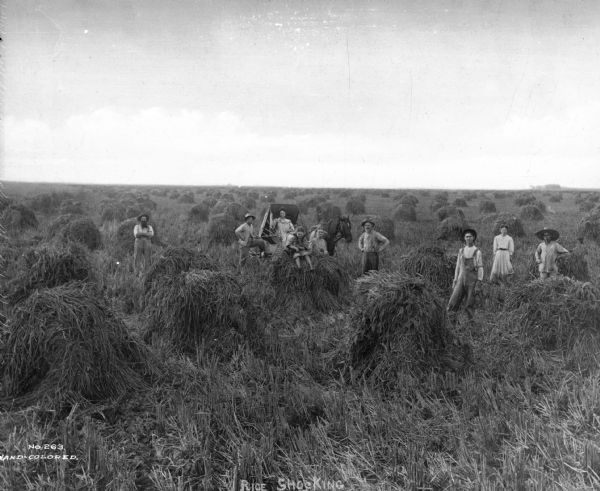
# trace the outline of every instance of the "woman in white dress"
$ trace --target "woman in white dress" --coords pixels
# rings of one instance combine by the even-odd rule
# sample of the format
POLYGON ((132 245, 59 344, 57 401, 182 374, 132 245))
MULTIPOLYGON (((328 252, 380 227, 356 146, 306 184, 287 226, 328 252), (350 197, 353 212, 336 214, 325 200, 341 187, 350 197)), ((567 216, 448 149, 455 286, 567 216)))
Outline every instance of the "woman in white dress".
POLYGON ((288 236, 294 232, 295 230, 294 226, 291 220, 287 218, 285 210, 281 209, 279 213, 279 217, 274 220, 273 227, 277 235, 280 239, 284 248, 286 245, 288 240, 288 236))
POLYGON ((511 236, 508 235, 508 227, 503 223, 500 228, 500 234, 495 237, 493 243, 493 263, 490 278, 490 282, 506 281, 510 275, 514 273, 513 267, 511 263, 511 259, 514 253, 514 242, 511 236))

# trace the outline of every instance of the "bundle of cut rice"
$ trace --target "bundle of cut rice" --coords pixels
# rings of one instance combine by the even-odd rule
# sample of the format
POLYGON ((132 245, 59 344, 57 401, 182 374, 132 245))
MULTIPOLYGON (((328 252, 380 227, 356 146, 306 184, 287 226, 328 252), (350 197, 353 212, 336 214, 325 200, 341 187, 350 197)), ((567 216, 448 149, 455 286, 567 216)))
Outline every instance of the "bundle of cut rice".
POLYGON ((437 199, 434 199, 430 205, 430 209, 432 213, 436 212, 438 210, 443 207, 447 206, 448 204, 447 198, 438 197, 437 199))
POLYGON ((195 203, 195 201, 193 193, 187 192, 184 193, 178 196, 178 202, 181 203, 187 204, 191 204, 195 203))
POLYGON ((504 213, 496 216, 494 224, 493 233, 494 235, 498 235, 500 232, 500 227, 505 224, 508 228, 508 234, 513 237, 523 237, 526 233, 522 221, 517 217, 510 214, 504 213))
POLYGON ((378 272, 364 276, 357 280, 357 292, 362 298, 352 316, 350 337, 349 364, 360 375, 368 376, 376 383, 385 383, 396 378, 400 371, 419 371, 442 367, 452 340, 452 335, 446 326, 445 303, 425 279, 411 277, 399 272, 391 273, 378 272))
POLYGON ((37 291, 15 309, 13 318, 5 333, 0 364, 0 376, 4 378, 5 404, 44 404, 57 408, 83 401, 97 401, 122 395, 142 385, 142 375, 149 367, 149 351, 137 340, 128 334, 126 326, 110 309, 102 295, 93 284, 81 282, 72 282, 56 287, 37 291))
POLYGON ((72 243, 51 243, 27 250, 19 259, 18 275, 7 284, 8 293, 7 298, 9 304, 13 305, 25 299, 35 290, 41 288, 51 288, 75 280, 81 280, 88 281, 94 278, 93 267, 85 248, 78 244, 72 243))
POLYGON ((120 222, 126 218, 126 209, 124 205, 119 202, 115 200, 111 200, 101 204, 100 208, 101 218, 102 223, 114 221, 120 222))
POLYGON ((488 214, 491 213, 495 213, 496 211, 496 206, 494 202, 490 200, 485 200, 480 203, 479 208, 480 213, 488 214))
POLYGON ((557 259, 557 264, 560 275, 561 274, 572 279, 585 282, 590 280, 590 276, 585 252, 583 248, 575 248, 571 254, 561 254, 557 259))
POLYGON ((17 234, 28 229, 37 228, 38 224, 37 218, 32 210, 21 204, 11 204, 5 208, 2 214, 2 218, 0 224, 6 231, 12 234, 17 234))
POLYGON ((527 205, 522 207, 520 211, 520 215, 521 219, 526 220, 535 221, 539 221, 544 219, 544 215, 538 207, 534 205, 527 205))
POLYGON ((437 209, 437 215, 439 220, 441 221, 449 217, 453 216, 457 216, 463 219, 465 218, 464 212, 459 208, 455 206, 450 205, 446 205, 437 209))
POLYGON ((218 244, 231 245, 236 239, 235 230, 240 224, 230 215, 223 213, 211 217, 208 224, 208 233, 209 243, 218 244))
POLYGON ((201 270, 191 270, 172 276, 165 276, 160 288, 150 289, 145 297, 149 322, 145 337, 148 342, 155 335, 167 338, 174 346, 183 351, 194 351, 203 346, 209 349, 229 352, 249 337, 257 336, 257 326, 237 278, 228 272, 201 270))
POLYGON ((551 349, 568 347, 572 345, 577 337, 590 335, 596 337, 600 334, 600 292, 596 286, 590 283, 585 283, 562 276, 543 280, 539 279, 523 284, 518 284, 511 288, 505 303, 505 311, 513 314, 517 317, 512 324, 522 337, 536 346, 545 349, 551 349))
POLYGON ((594 241, 598 244, 600 244, 600 210, 596 210, 590 213, 581 219, 578 225, 577 230, 577 236, 586 239, 590 239, 594 241))
POLYGON ((400 204, 394 213, 394 217, 396 220, 403 221, 416 222, 417 220, 416 210, 413 205, 405 204, 400 204))
POLYGON ((209 208, 206 204, 202 203, 193 206, 188 213, 188 220, 194 224, 198 224, 203 222, 207 222, 209 218, 209 208))
POLYGON ((419 201, 417 197, 411 194, 403 194, 398 197, 399 203, 400 204, 405 204, 414 207, 419 203, 419 201))
POLYGON ((312 260, 315 264, 315 269, 311 271, 305 266, 299 270, 292 258, 287 254, 282 254, 274 260, 271 276, 271 283, 275 288, 276 303, 280 305, 296 305, 305 308, 323 311, 330 311, 339 307, 348 293, 350 279, 348 273, 343 269, 335 258, 327 256, 323 257, 313 257, 312 260))
POLYGON ((439 240, 462 240, 463 230, 469 228, 468 224, 464 218, 454 215, 456 216, 451 216, 441 221, 437 229, 437 235, 439 240))
POLYGON ((84 213, 83 204, 79 201, 74 200, 70 199, 62 201, 59 208, 59 212, 62 214, 78 214, 80 215, 84 213))
POLYGON ((225 208, 224 213, 234 218, 235 220, 240 222, 244 220, 245 214, 247 213, 247 209, 239 203, 233 202, 229 202, 225 208))
POLYGON ((529 193, 525 193, 517 196, 515 200, 516 205, 521 207, 535 203, 537 199, 533 194, 529 193))
POLYGON ((399 265, 400 269, 409 276, 420 276, 426 279, 428 282, 437 287, 440 293, 445 293, 451 288, 454 276, 455 266, 455 262, 447 256, 443 248, 436 246, 424 246, 411 251, 408 254, 401 257, 399 265))
POLYGON ((350 215, 357 215, 366 213, 365 203, 364 201, 356 197, 349 200, 346 204, 345 211, 350 215))
POLYGON ((86 245, 91 250, 98 249, 102 243, 100 231, 93 221, 93 220, 87 217, 80 217, 72 220, 65 224, 61 232, 63 240, 77 242, 86 245))
POLYGON ((157 257, 153 261, 143 276, 143 283, 146 294, 154 287, 160 288, 159 284, 167 277, 171 277, 183 272, 193 269, 208 270, 216 270, 216 264, 204 254, 194 250, 181 247, 171 247, 166 249, 157 257))
POLYGON ((80 215, 72 214, 64 214, 58 216, 50 222, 46 230, 46 240, 50 240, 56 237, 61 235, 62 230, 64 229, 66 225, 75 220, 82 217, 80 215))

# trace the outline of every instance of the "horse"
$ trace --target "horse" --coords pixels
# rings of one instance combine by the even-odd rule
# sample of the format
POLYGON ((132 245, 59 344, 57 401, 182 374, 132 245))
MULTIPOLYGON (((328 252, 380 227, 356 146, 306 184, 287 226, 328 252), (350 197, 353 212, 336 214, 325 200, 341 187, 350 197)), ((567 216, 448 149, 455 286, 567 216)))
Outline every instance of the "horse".
POLYGON ((349 244, 352 240, 351 223, 349 217, 345 216, 338 216, 322 223, 322 228, 328 233, 325 239, 327 246, 327 250, 330 257, 334 255, 337 242, 343 238, 349 244))

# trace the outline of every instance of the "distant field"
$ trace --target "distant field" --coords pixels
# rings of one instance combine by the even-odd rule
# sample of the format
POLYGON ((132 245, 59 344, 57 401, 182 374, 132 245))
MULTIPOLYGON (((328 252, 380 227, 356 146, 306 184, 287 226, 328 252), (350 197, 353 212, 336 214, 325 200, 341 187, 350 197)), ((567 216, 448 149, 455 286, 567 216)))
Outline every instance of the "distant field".
POLYGON ((277 490, 319 481, 336 489, 384 490, 405 489, 600 489, 600 298, 599 191, 555 191, 294 189, 221 187, 97 186, 6 183, 1 208, 5 233, 0 246, 5 279, 0 371, 0 489, 250 489, 250 483, 277 490), (339 242, 335 259, 321 264, 313 276, 253 257, 241 272, 237 271, 238 249, 229 234, 247 210, 261 219, 270 203, 297 204, 301 210, 299 222, 309 228, 317 223, 317 208, 336 207, 352 221, 353 242, 339 242), (443 311, 451 291, 444 276, 462 244, 451 231, 455 223, 476 228, 486 272, 473 323, 462 315, 452 324, 443 311), (573 262, 560 264, 568 277, 546 286, 536 281, 532 256, 539 241, 533 233, 546 226, 561 231, 560 243, 576 253, 573 262), (517 219, 526 233, 515 238, 514 277, 510 287, 489 284, 494 226, 507 217, 517 219), (381 259, 382 274, 369 282, 360 279, 360 257, 357 245, 361 221, 369 215, 392 240, 381 259), (146 211, 156 231, 151 269, 141 277, 133 271, 133 218, 146 211), (33 444, 59 445, 71 459, 28 458, 32 454, 48 455, 52 449, 29 448, 33 444), (4 458, 25 454, 25 460, 4 458))

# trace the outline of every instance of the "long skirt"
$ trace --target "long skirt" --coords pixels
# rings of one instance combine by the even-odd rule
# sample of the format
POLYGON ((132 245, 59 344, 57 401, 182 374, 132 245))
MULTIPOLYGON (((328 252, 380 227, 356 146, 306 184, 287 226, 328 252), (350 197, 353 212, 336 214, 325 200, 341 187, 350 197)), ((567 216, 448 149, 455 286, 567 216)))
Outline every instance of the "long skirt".
POLYGON ((490 278, 491 282, 496 279, 503 279, 508 276, 514 273, 513 267, 511 263, 510 253, 506 250, 497 250, 494 258, 490 278))

